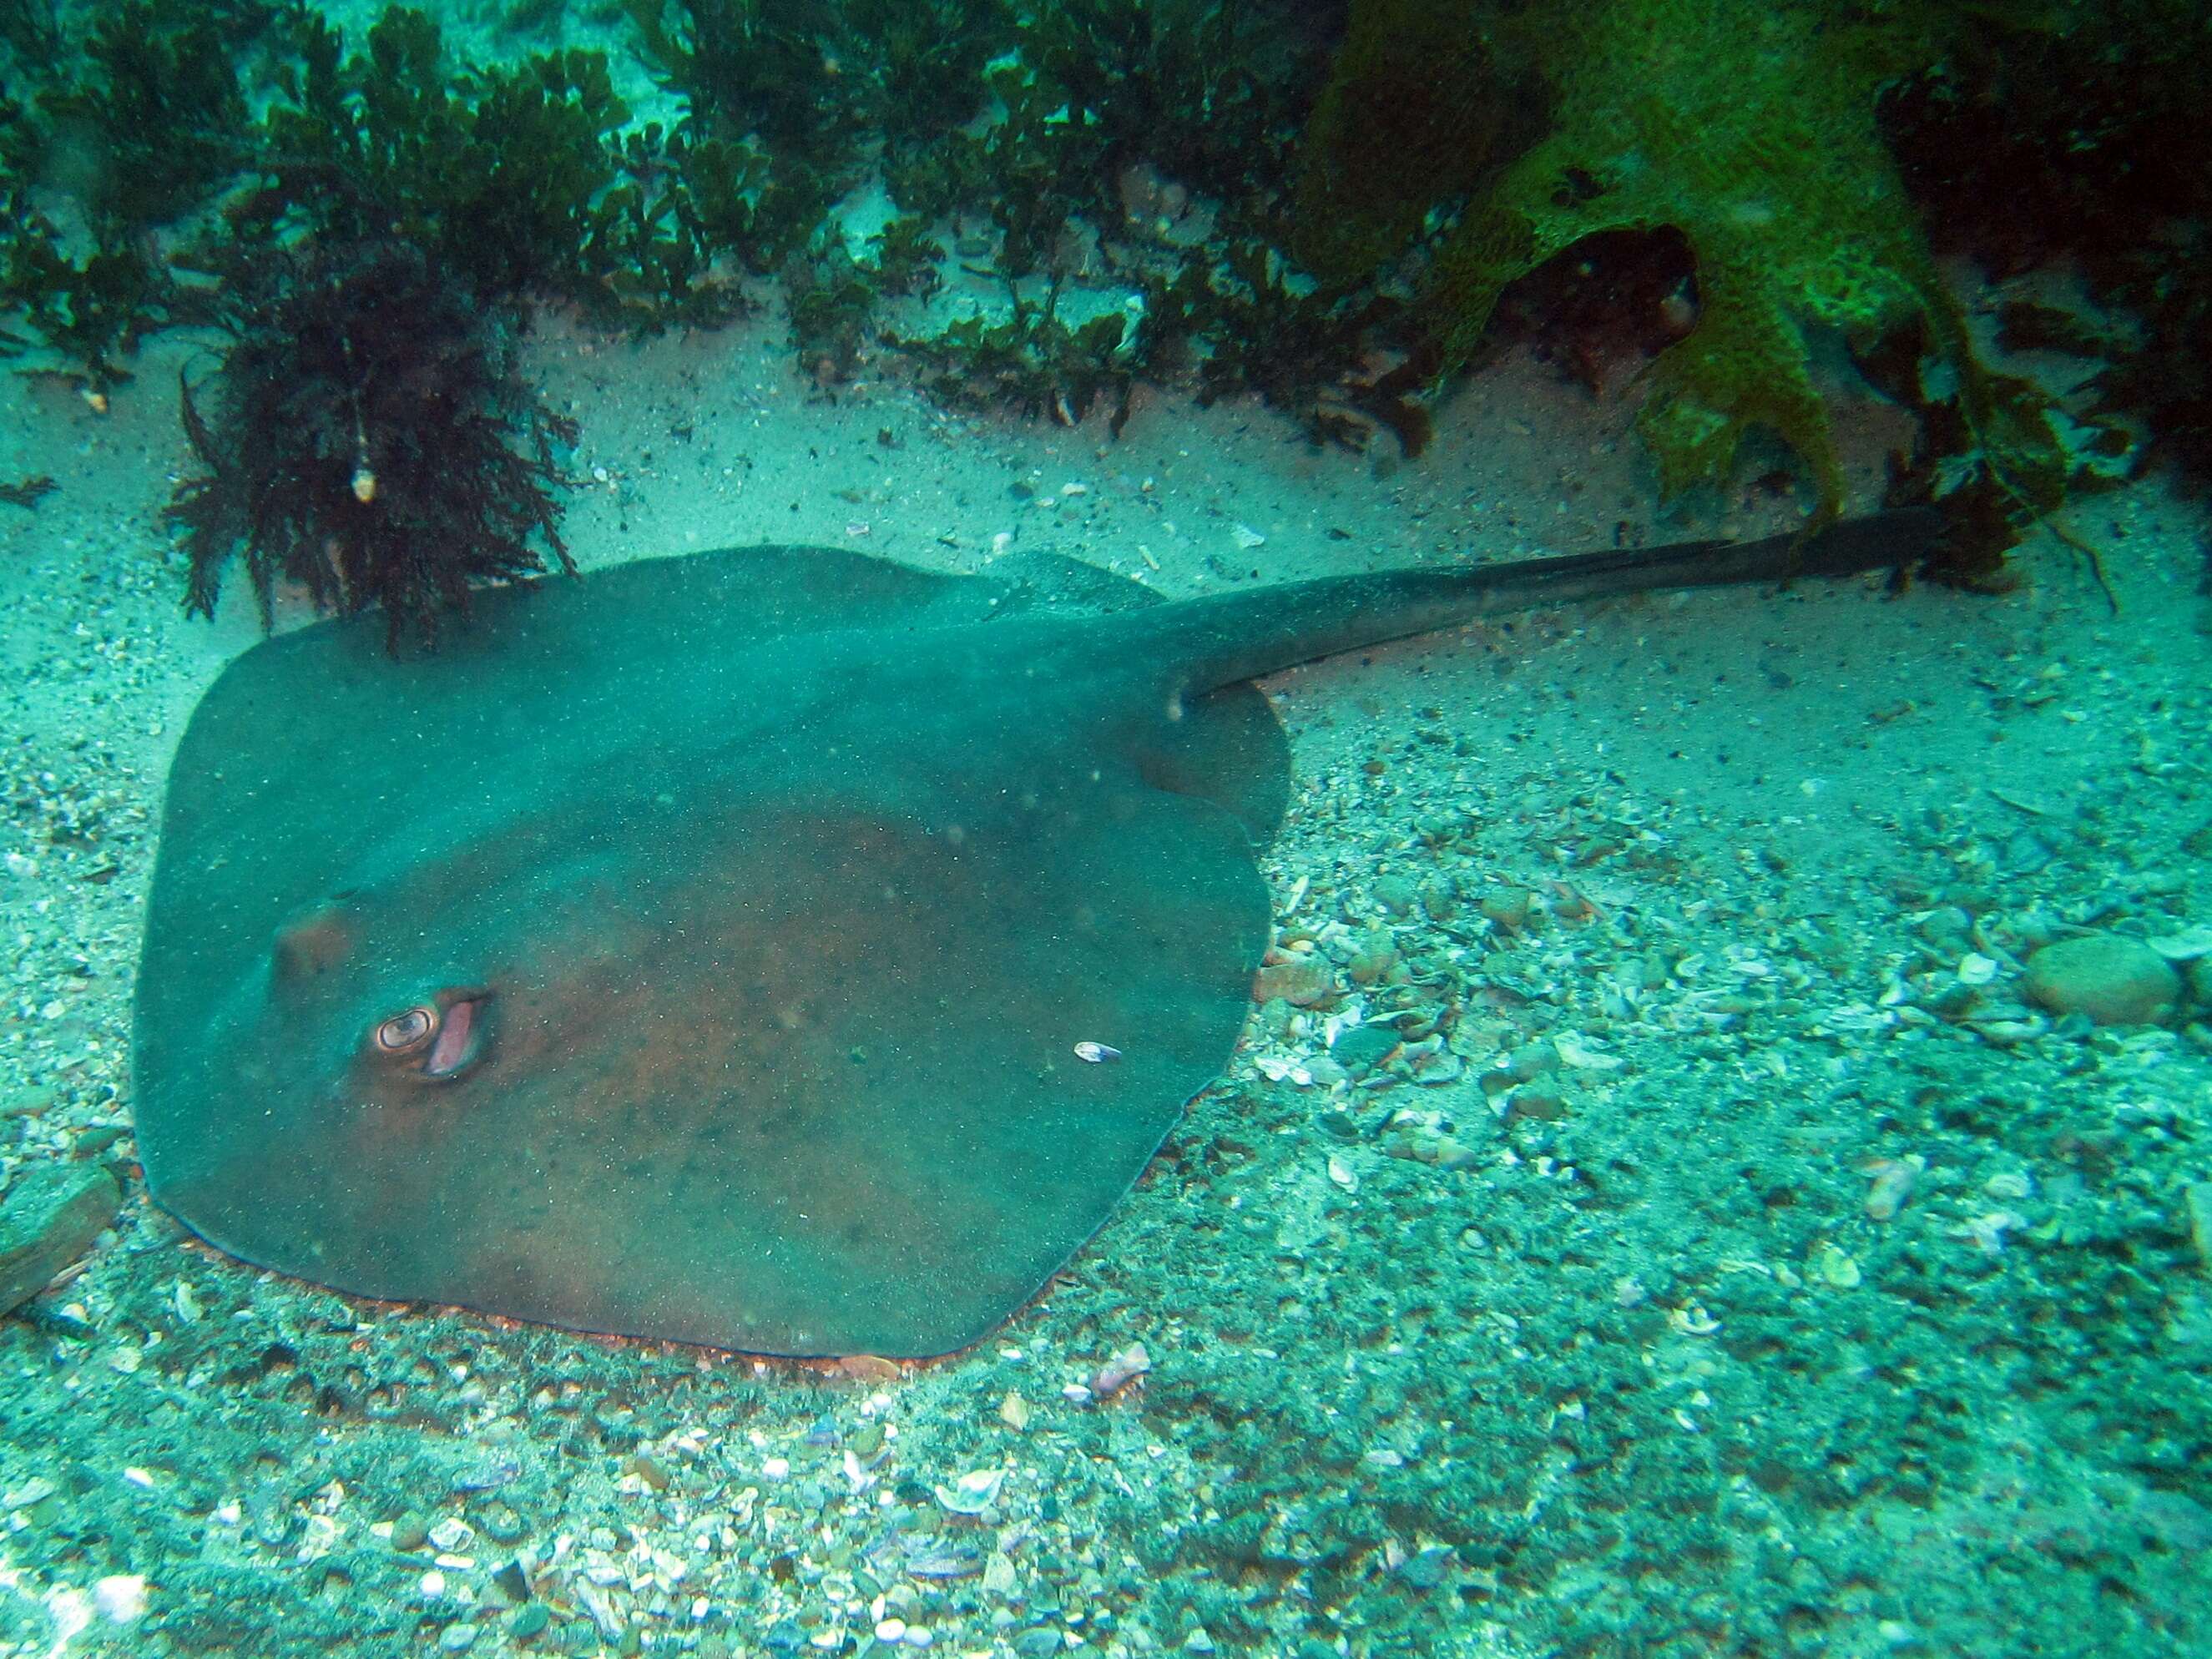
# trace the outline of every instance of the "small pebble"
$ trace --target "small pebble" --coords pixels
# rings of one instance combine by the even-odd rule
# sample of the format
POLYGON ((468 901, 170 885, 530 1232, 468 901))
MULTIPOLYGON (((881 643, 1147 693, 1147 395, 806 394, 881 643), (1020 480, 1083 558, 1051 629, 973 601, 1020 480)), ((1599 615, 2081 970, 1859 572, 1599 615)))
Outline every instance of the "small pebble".
POLYGON ((1954 958, 1966 951, 1972 945, 1973 918, 1961 907, 1948 904, 1930 911, 1915 926, 1915 933, 1924 942, 1945 956, 1954 958))
POLYGON ((550 1624, 550 1613, 543 1603, 532 1602, 517 1609, 509 1622, 508 1631, 511 1639, 517 1641, 529 1641, 542 1634, 550 1624))
POLYGON ((94 1584, 93 1603, 102 1619, 112 1624, 131 1624, 143 1616, 147 1610, 147 1580, 143 1575, 106 1576, 94 1584))
POLYGON ((467 1623, 457 1623, 446 1627, 440 1638, 439 1646, 442 1651, 452 1653, 465 1651, 475 1644, 479 1632, 478 1626, 467 1623))
POLYGON ((1480 1159, 1477 1151, 1455 1137, 1448 1135, 1440 1138, 1436 1144, 1434 1162, 1437 1168, 1449 1170, 1461 1170, 1473 1167, 1480 1159))
POLYGON ((1815 1252, 1811 1264, 1820 1279, 1831 1286, 1840 1289, 1854 1288, 1862 1282, 1862 1273, 1855 1259, 1832 1243, 1825 1243, 1815 1252))
POLYGON ((478 1524, 484 1535, 501 1544, 510 1545, 519 1542, 526 1535, 527 1528, 520 1516, 512 1506, 502 1502, 485 1505, 478 1513, 478 1524))
POLYGON ((1555 1121, 1567 1115, 1564 1093, 1554 1082, 1540 1079, 1514 1088, 1507 1098, 1508 1115, 1514 1118, 1555 1121))
POLYGON ((1432 1547, 1424 1549, 1406 1559, 1398 1571, 1402 1580, 1417 1589, 1434 1589, 1443 1583, 1455 1559, 1454 1550, 1445 1547, 1432 1547))
POLYGON ((1374 985, 1385 979, 1400 961, 1399 952, 1392 946, 1370 946, 1355 953, 1346 965, 1347 975, 1355 984, 1365 987, 1374 985))
POLYGON ((1917 1155, 1905 1159, 1875 1159, 1861 1165, 1862 1172, 1869 1176, 1869 1187, 1863 1203, 1869 1218, 1878 1221, 1893 1220, 1905 1205, 1926 1163, 1925 1158, 1917 1155))
POLYGON ((2152 949, 2168 962, 2185 963, 2212 957, 2212 926, 2192 924, 2172 933, 2151 938, 2148 942, 2152 949))

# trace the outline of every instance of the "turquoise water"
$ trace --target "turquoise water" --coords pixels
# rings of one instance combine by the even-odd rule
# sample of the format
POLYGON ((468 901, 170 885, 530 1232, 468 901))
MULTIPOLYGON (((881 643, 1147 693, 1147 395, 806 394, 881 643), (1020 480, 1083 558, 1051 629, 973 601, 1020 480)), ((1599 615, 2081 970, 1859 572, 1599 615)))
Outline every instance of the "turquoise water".
POLYGON ((2211 1569, 2212 894, 2202 374, 2209 158, 2193 128, 2201 21, 2147 4, 2047 15, 1734 3, 791 3, 320 11, 167 3, 0 7, 0 183, 9 199, 0 388, 0 1654, 821 1653, 1395 1655, 2197 1654, 2211 1569), (1284 620, 1257 594, 1277 583, 1484 567, 1573 552, 1607 558, 1397 641, 1389 581, 1284 620), (1913 505, 1853 576, 1784 543, 1738 586, 1681 592, 1651 554, 1913 505), (1224 701, 1181 664, 1270 672, 1224 701))

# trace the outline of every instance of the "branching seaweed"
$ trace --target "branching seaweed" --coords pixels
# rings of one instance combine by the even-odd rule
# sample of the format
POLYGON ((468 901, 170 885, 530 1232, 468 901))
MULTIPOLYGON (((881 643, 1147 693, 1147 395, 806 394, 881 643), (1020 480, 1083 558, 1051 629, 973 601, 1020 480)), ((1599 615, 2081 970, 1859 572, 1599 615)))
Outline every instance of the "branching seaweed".
POLYGON ((425 13, 393 7, 368 32, 366 53, 346 58, 341 34, 317 15, 301 15, 285 79, 289 96, 270 111, 258 166, 267 183, 230 216, 237 239, 248 246, 302 234, 340 246, 395 234, 423 248, 434 266, 488 301, 533 294, 605 305, 626 246, 611 228, 631 209, 627 199, 613 201, 623 153, 611 141, 629 116, 612 88, 603 53, 571 50, 534 55, 518 65, 480 71, 448 70, 437 24, 425 13))
POLYGON ((498 314, 434 271, 419 249, 389 240, 260 256, 233 274, 233 344, 208 396, 182 389, 185 428, 207 472, 179 484, 169 511, 184 529, 190 561, 186 609, 212 616, 224 567, 241 550, 265 627, 272 623, 276 581, 299 582, 316 610, 347 615, 380 606, 394 653, 409 627, 434 647, 445 607, 465 611, 472 583, 520 578, 546 568, 532 539, 540 538, 564 572, 574 568, 558 533, 553 444, 574 440, 573 424, 547 410, 519 378, 511 331, 498 314))

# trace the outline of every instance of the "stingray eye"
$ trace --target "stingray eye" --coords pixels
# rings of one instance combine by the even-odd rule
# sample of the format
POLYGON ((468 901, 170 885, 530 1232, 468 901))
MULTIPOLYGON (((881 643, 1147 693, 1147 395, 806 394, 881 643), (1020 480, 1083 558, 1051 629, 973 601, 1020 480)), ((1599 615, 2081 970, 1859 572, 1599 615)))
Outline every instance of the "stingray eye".
POLYGON ((405 1052, 420 1046, 431 1034, 437 1022, 434 1012, 428 1007, 417 1006, 386 1020, 377 1027, 374 1036, 378 1048, 388 1053, 405 1052))

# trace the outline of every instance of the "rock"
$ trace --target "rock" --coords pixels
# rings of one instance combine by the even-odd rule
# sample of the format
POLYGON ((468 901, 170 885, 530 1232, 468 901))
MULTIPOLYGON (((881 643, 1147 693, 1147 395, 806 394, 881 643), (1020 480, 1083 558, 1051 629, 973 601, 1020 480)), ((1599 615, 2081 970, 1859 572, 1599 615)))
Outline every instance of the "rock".
POLYGON ((1531 895, 1524 888, 1492 888, 1481 896, 1478 907, 1481 915, 1499 927, 1510 931, 1517 930, 1526 926, 1531 913, 1531 895))
POLYGON ((1426 1590, 1436 1589, 1443 1583, 1450 1569, 1455 1563, 1455 1552, 1449 1547, 1432 1547, 1420 1551, 1403 1562, 1399 1569, 1400 1577, 1417 1589, 1426 1590))
POLYGON ((2182 992, 2181 978, 2166 962, 2142 940, 2118 934, 2097 933, 2063 940, 2039 951, 2028 962, 2023 989, 2030 1000, 2060 1015, 2081 1014, 2099 1025, 2157 1024, 2171 1015, 2182 992))
POLYGON ((1279 998, 1296 1006, 1310 1006, 1326 999, 1334 988, 1333 968, 1328 961, 1316 957, 1304 957, 1263 966, 1255 975, 1253 1000, 1264 1004, 1279 998))
POLYGON ((1376 901, 1393 915, 1403 917, 1409 915, 1420 899, 1420 889, 1415 882, 1403 876, 1390 875, 1377 878, 1374 890, 1376 901))
POLYGON ((1331 1048, 1329 1055, 1354 1077, 1380 1064, 1401 1045, 1401 1040, 1395 1026, 1379 1024, 1359 1025, 1342 1032, 1331 1048))
POLYGON ((2191 1183, 2185 1190, 2185 1205, 2192 1243, 2198 1255, 2200 1265, 2208 1274, 2212 1274, 2212 1181, 2191 1183))
POLYGON ((113 1219, 121 1204, 121 1194, 112 1176, 101 1165, 48 1163, 32 1166, 21 1172, 0 1201, 0 1314, 10 1312, 41 1291, 58 1273, 80 1257, 113 1219))
POLYGON ((1507 1097, 1508 1116, 1516 1119, 1528 1118, 1547 1122, 1560 1121, 1567 1115, 1564 1093, 1556 1083, 1547 1078, 1536 1079, 1514 1088, 1507 1097))
POLYGON ((1504 1068, 1516 1082, 1528 1083, 1559 1070, 1561 1057, 1555 1045, 1544 1042, 1533 1042, 1516 1048, 1506 1056, 1504 1068))
POLYGON ((0 1091, 0 1121, 13 1117, 35 1118, 43 1115, 53 1104, 53 1092, 48 1089, 21 1087, 0 1091))
POLYGON ((1384 979, 1398 963, 1400 957, 1395 948, 1388 945, 1370 944, 1353 955, 1346 965, 1347 975, 1356 986, 1370 987, 1384 979))

